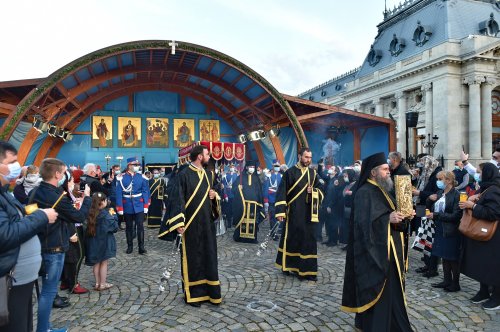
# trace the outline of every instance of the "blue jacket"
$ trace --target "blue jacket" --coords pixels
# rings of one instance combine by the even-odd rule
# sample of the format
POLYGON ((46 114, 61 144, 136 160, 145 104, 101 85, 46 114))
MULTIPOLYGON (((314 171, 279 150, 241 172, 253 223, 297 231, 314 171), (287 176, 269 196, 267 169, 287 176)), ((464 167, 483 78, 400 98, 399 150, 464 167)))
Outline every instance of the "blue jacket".
POLYGON ((36 211, 28 216, 24 215, 24 208, 12 195, 8 193, 4 187, 0 187, 0 277, 5 276, 16 264, 21 244, 25 242, 43 230, 48 223, 48 219, 46 215, 43 211, 36 211), (21 211, 23 216, 20 216, 19 211, 21 211))
POLYGON ((87 234, 85 245, 85 255, 86 257, 85 264, 91 266, 116 256, 116 241, 113 233, 116 233, 118 229, 117 221, 117 217, 114 210, 103 209, 98 214, 96 222, 96 234, 93 238, 87 234))
POLYGON ((275 172, 271 174, 271 177, 266 177, 266 180, 263 187, 264 187, 264 202, 269 202, 267 203, 274 204, 276 201, 276 193, 281 181, 283 175, 280 173, 275 172))
MULTIPOLYGON (((91 201, 91 197, 85 197, 79 211, 73 205, 73 203, 65 194, 55 208, 58 215, 55 223, 47 225, 39 235, 41 243, 42 252, 49 253, 62 249, 65 253, 69 247, 69 238, 72 234, 68 228, 68 223, 84 223, 90 209, 91 201)), ((54 186, 46 182, 42 181, 38 188, 33 189, 34 193, 30 191, 30 202, 36 202, 39 208, 51 208, 59 198, 63 192, 62 188, 54 186)))
POLYGON ((126 214, 135 214, 144 212, 144 209, 149 207, 150 201, 149 179, 148 179, 137 173, 133 174, 126 172, 121 177, 117 177, 116 196, 116 207, 117 211, 122 211, 126 214))

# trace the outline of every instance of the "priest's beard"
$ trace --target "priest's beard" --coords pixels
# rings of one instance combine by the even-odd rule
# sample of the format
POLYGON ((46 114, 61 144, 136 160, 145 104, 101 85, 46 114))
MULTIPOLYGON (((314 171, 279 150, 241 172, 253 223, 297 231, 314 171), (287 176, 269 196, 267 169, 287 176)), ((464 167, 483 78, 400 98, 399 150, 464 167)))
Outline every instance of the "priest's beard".
POLYGON ((393 190, 394 186, 392 179, 389 177, 385 178, 382 176, 378 174, 375 177, 375 182, 386 192, 390 192, 393 190))

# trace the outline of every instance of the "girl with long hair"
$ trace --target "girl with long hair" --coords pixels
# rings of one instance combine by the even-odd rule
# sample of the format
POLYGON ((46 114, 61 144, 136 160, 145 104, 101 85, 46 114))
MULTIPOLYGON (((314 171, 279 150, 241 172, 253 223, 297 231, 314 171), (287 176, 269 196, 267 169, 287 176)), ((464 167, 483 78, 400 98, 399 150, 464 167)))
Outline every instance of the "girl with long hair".
POLYGON ((116 241, 114 235, 118 230, 117 217, 113 209, 108 207, 108 200, 105 194, 101 192, 97 192, 92 195, 92 204, 89 213, 86 234, 87 238, 86 243, 86 259, 85 264, 93 267, 93 272, 95 279, 95 283, 94 290, 101 291, 111 288, 114 285, 107 282, 108 260, 116 256, 116 241))

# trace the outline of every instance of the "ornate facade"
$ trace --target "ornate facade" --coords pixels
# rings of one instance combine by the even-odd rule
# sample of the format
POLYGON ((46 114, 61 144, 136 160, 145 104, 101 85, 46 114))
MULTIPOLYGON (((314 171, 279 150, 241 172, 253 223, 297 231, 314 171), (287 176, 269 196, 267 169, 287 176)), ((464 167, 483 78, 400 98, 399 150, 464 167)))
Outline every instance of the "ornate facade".
POLYGON ((414 0, 405 2, 398 7, 384 13, 384 21, 378 25, 378 33, 362 66, 352 71, 301 94, 300 97, 383 117, 388 117, 397 122, 398 151, 414 155, 426 151, 417 136, 437 135, 439 138, 433 152, 435 156, 443 155, 448 166, 459 157, 462 145, 475 162, 490 159, 494 144, 498 142, 500 135, 500 30, 497 22, 500 18, 500 5, 498 1, 464 0, 414 0), (406 126, 406 114, 410 112, 418 112, 418 123, 415 128, 406 126), (407 129, 409 138, 406 144, 407 129))

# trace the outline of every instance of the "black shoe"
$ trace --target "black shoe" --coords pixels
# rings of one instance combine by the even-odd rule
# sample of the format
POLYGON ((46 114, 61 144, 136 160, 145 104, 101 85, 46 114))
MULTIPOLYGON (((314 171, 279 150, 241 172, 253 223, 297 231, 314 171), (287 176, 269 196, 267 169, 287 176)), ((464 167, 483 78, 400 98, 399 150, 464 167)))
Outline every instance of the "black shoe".
POLYGON ((484 292, 478 291, 475 296, 470 299, 471 302, 477 304, 481 303, 485 301, 489 300, 490 296, 488 292, 484 292))
POLYGON ((197 308, 201 307, 201 303, 199 302, 194 302, 190 303, 188 302, 187 304, 193 307, 197 307, 197 308))
POLYGON ((282 271, 282 275, 283 274, 288 276, 291 275, 289 271, 282 271))
POLYGON ((127 247, 127 249, 125 253, 127 254, 131 254, 133 251, 133 247, 129 247, 131 246, 127 247))
POLYGON ((143 255, 147 253, 147 250, 143 248, 139 248, 139 251, 138 251, 140 255, 143 255))
POLYGON ((59 298, 55 298, 53 302, 52 308, 65 308, 69 306, 71 306, 70 305, 69 301, 65 301, 59 298))
POLYGON ((435 283, 431 284, 432 287, 437 288, 446 288, 451 286, 452 285, 448 282, 443 281, 439 283, 435 283))
POLYGON ((437 271, 428 271, 424 273, 423 272, 423 276, 427 278, 431 278, 435 277, 439 275, 437 271))
POLYGON ((424 273, 428 271, 428 267, 426 266, 422 266, 424 267, 417 268, 415 271, 415 272, 420 273, 424 273))
POLYGON ((449 292, 457 292, 461 290, 461 287, 458 285, 449 285, 448 287, 444 287, 444 291, 449 292))
POLYGON ((317 276, 313 275, 308 275, 310 276, 306 276, 305 279, 309 281, 317 281, 317 276))
POLYGON ((492 297, 483 303, 482 307, 486 310, 500 310, 500 300, 499 300, 492 297))
POLYGON ((57 294, 56 295, 55 300, 58 299, 59 299, 65 302, 68 302, 68 297, 60 296, 57 294))
POLYGON ((326 245, 328 247, 333 247, 337 246, 337 244, 332 242, 327 242, 326 245))
POLYGON ((348 246, 346 245, 342 247, 341 248, 342 251, 346 251, 348 246))

